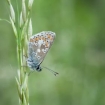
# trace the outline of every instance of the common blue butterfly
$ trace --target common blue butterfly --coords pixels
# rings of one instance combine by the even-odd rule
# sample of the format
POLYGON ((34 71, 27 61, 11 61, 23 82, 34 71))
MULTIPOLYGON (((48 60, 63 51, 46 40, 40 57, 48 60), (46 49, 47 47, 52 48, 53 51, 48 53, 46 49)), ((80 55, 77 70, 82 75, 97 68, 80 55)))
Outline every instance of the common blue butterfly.
MULTIPOLYGON (((27 63, 28 67, 32 70, 35 70, 40 72, 42 69, 40 66, 40 65, 43 61, 52 44, 54 40, 56 35, 55 34, 54 32, 48 31, 45 31, 38 33, 30 37, 28 45, 28 54, 27 63)), ((54 73, 54 75, 58 74, 58 73, 52 70, 45 67, 43 67, 49 70, 54 73)))

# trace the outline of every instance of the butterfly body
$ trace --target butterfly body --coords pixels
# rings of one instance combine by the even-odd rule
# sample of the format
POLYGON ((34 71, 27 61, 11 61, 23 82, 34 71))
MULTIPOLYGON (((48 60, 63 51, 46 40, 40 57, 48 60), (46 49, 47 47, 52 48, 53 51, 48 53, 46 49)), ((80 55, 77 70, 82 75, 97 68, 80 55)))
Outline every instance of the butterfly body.
POLYGON ((32 57, 29 57, 27 60, 27 64, 29 68, 30 66, 31 70, 41 71, 42 69, 38 63, 39 62, 35 61, 32 57))
POLYGON ((28 54, 27 63, 28 67, 32 70, 41 71, 42 69, 40 66, 40 65, 43 61, 45 57, 53 42, 55 38, 55 33, 50 31, 45 31, 41 32, 30 37, 28 45, 28 54))

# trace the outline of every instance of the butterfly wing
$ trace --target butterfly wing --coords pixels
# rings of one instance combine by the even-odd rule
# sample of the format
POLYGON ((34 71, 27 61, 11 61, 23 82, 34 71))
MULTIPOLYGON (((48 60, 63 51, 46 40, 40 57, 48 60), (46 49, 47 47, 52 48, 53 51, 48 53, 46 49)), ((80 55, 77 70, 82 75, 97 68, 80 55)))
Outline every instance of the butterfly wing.
POLYGON ((50 31, 45 31, 41 32, 37 34, 33 35, 35 36, 30 37, 29 44, 30 51, 29 55, 33 55, 34 52, 34 56, 33 57, 38 61, 39 65, 41 64, 45 57, 53 42, 55 38, 55 33, 50 31))

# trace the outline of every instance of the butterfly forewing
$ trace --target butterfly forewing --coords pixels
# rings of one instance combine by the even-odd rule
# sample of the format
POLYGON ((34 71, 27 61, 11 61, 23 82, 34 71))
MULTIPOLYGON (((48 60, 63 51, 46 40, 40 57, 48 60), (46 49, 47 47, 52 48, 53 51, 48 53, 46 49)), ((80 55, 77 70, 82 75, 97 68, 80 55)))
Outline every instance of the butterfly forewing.
POLYGON ((39 64, 41 64, 44 59, 44 57, 45 57, 53 42, 55 38, 55 33, 50 31, 45 31, 41 32, 32 36, 29 40, 29 49, 30 47, 29 51, 30 49, 32 50, 28 53, 31 55, 33 54, 34 51, 34 55, 35 59, 37 59, 39 64))

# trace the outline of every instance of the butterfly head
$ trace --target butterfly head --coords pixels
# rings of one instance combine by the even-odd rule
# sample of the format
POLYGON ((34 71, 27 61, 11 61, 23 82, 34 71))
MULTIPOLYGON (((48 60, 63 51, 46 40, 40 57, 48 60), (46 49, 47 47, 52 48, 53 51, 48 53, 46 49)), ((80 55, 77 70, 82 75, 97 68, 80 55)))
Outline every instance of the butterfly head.
POLYGON ((39 64, 36 68, 36 72, 37 71, 39 72, 43 70, 42 69, 39 64))

